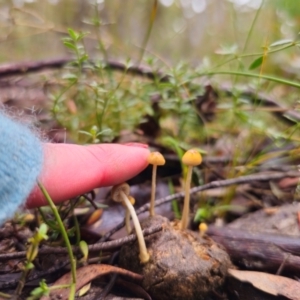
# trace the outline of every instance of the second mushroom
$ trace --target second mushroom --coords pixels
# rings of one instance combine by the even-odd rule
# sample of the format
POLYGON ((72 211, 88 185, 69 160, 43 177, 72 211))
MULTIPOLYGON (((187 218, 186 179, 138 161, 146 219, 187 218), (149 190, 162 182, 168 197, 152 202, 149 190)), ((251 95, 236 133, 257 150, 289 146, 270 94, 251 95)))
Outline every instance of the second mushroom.
POLYGON ((125 183, 114 186, 111 192, 111 196, 114 201, 117 202, 124 203, 126 207, 129 211, 135 228, 136 233, 139 246, 140 254, 139 253, 140 262, 144 264, 148 262, 150 258, 149 254, 147 250, 144 238, 140 224, 134 208, 129 199, 130 189, 129 185, 125 183))
POLYGON ((190 187, 191 183, 192 173, 193 166, 196 166, 202 163, 202 157, 198 150, 194 149, 190 149, 183 155, 182 159, 182 163, 188 166, 185 184, 185 193, 183 210, 181 222, 181 229, 185 229, 188 227, 189 219, 190 194, 190 187))
POLYGON ((151 195, 150 206, 149 213, 150 211, 150 216, 154 216, 155 214, 154 208, 155 204, 156 183, 156 181, 157 166, 160 166, 165 164, 165 160, 162 154, 158 152, 153 152, 149 154, 148 159, 148 163, 153 165, 152 176, 152 182, 151 195))

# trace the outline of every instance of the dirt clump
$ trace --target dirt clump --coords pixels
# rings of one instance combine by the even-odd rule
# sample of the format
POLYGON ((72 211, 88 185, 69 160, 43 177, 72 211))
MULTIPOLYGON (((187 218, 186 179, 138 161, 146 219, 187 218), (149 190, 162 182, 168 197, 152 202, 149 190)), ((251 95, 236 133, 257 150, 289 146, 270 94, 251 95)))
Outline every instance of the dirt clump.
POLYGON ((143 265, 139 260, 137 243, 128 244, 122 247, 120 254, 119 265, 134 272, 144 275, 143 286, 155 300, 183 299, 188 300, 214 299, 216 294, 222 294, 222 287, 224 283, 227 271, 231 264, 229 257, 224 250, 208 237, 202 237, 195 232, 187 230, 180 230, 176 226, 172 226, 168 219, 160 216, 155 216, 147 219, 141 223, 142 228, 146 228, 159 224, 163 224, 163 231, 145 238, 148 251, 150 255, 150 261, 143 265))

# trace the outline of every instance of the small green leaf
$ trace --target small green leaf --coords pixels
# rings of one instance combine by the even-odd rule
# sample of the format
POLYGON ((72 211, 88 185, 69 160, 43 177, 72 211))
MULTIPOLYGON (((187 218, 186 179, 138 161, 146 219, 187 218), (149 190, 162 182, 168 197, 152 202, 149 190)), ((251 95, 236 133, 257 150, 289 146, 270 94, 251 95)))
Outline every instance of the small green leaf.
POLYGON ((46 235, 46 234, 48 230, 48 226, 44 223, 43 222, 40 226, 39 230, 38 230, 40 234, 45 235, 46 235))
POLYGON ((231 45, 223 45, 218 49, 215 51, 216 54, 221 55, 229 55, 236 54, 238 49, 238 46, 235 44, 231 45))
POLYGON ((78 78, 76 74, 68 73, 66 75, 65 73, 62 77, 62 78, 70 81, 71 82, 75 82, 79 79, 78 78))
POLYGON ((48 228, 48 226, 44 223, 43 222, 40 226, 36 235, 36 237, 38 241, 39 242, 43 240, 47 240, 48 238, 47 234, 48 228))
POLYGON ((88 248, 88 247, 87 243, 83 240, 82 239, 79 243, 79 247, 83 255, 84 260, 87 260, 89 251, 88 248))
POLYGON ((42 288, 38 287, 34 289, 30 294, 30 295, 35 296, 39 296, 43 295, 43 291, 42 288))
POLYGON ((95 136, 96 135, 98 131, 98 127, 95 125, 93 125, 90 130, 91 131, 89 131, 92 136, 95 136))
POLYGON ((34 269, 34 264, 30 262, 27 262, 25 266, 25 267, 27 270, 31 270, 34 269))
POLYGON ((293 40, 291 39, 283 39, 279 40, 271 44, 269 47, 274 47, 283 45, 291 43, 293 43, 293 40))
POLYGON ((89 34, 89 32, 84 32, 79 34, 78 33, 77 40, 78 41, 82 40, 85 36, 89 34))
POLYGON ((77 132, 85 135, 86 135, 90 137, 92 137, 92 134, 86 131, 80 130, 77 132))
POLYGON ((81 63, 87 60, 88 60, 88 55, 87 54, 83 54, 80 58, 79 60, 80 62, 81 63))
POLYGON ((109 128, 107 128, 103 130, 102 131, 97 133, 96 137, 100 136, 104 136, 102 135, 106 136, 112 134, 113 130, 109 128))
POLYGON ((259 57, 253 61, 249 67, 249 70, 252 70, 257 68, 261 66, 263 62, 263 56, 259 57))
POLYGON ((81 36, 73 30, 74 29, 68 28, 68 32, 71 38, 75 41, 77 41, 79 36, 81 36))
POLYGON ((72 43, 67 41, 63 41, 63 44, 68 48, 74 51, 76 51, 77 50, 75 45, 72 43))

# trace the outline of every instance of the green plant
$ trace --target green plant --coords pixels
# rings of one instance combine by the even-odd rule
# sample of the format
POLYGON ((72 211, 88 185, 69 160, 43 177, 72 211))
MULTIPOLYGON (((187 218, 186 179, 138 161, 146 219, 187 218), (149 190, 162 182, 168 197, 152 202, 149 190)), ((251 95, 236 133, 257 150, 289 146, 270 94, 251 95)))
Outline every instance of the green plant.
POLYGON ((29 244, 28 248, 26 252, 26 260, 22 274, 15 292, 16 295, 20 296, 26 281, 27 276, 30 271, 30 270, 34 268, 34 264, 33 263, 38 254, 38 252, 40 244, 43 240, 47 240, 48 238, 47 234, 48 228, 46 224, 41 224, 34 235, 30 238, 28 240, 29 244))
POLYGON ((50 196, 46 190, 40 182, 38 182, 38 185, 49 205, 56 219, 57 223, 62 235, 67 248, 70 261, 72 278, 72 282, 70 284, 70 291, 69 300, 71 300, 75 299, 76 279, 76 261, 74 257, 69 239, 66 230, 58 212, 57 208, 53 202, 50 196))
POLYGON ((39 283, 39 287, 38 287, 31 291, 30 296, 29 298, 28 296, 26 300, 35 300, 39 299, 44 296, 48 296, 50 295, 51 287, 49 287, 44 279, 42 279, 39 283))
POLYGON ((236 211, 242 211, 244 208, 241 206, 229 204, 229 205, 216 204, 212 205, 206 204, 206 205, 199 207, 196 212, 193 221, 201 223, 205 222, 209 222, 213 221, 213 218, 217 216, 221 213, 224 213, 233 209, 236 211))

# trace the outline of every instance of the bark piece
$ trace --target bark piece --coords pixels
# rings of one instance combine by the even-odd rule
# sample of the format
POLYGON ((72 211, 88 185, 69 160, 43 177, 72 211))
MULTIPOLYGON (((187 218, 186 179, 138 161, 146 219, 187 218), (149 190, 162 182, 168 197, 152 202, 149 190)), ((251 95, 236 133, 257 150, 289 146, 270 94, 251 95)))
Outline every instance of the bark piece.
POLYGON ((233 262, 240 266, 248 269, 268 271, 276 272, 280 267, 282 265, 284 272, 288 271, 292 273, 299 273, 300 269, 300 257, 298 256, 300 253, 300 242, 299 238, 283 235, 267 233, 256 233, 237 229, 209 227, 207 234, 214 240, 225 248, 233 262))

